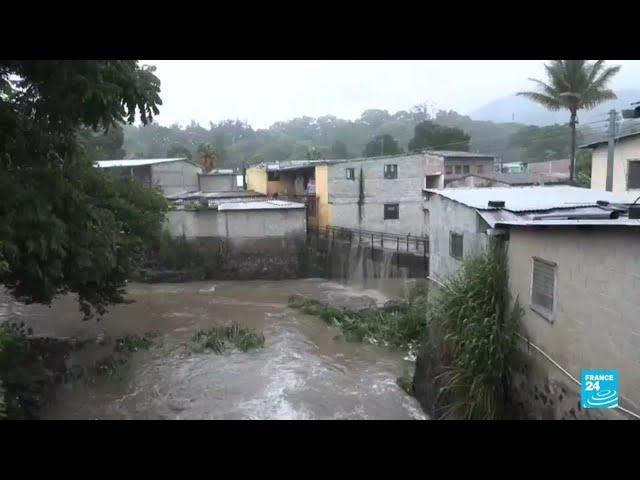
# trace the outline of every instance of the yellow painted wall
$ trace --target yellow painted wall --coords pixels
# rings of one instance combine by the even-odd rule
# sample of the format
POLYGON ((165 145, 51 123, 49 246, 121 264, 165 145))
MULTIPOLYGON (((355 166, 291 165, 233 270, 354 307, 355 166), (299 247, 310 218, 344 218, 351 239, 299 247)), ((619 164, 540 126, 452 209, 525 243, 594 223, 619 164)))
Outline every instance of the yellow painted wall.
POLYGON ((268 189, 267 174, 266 170, 259 168, 252 167, 247 168, 246 173, 247 189, 252 190, 265 195, 268 195, 268 189))
POLYGON ((268 195, 271 196, 276 193, 281 196, 291 196, 295 195, 294 180, 294 176, 290 174, 287 174, 281 171, 280 175, 280 179, 276 181, 268 181, 268 195))
POLYGON ((321 228, 331 224, 331 207, 328 202, 328 165, 315 166, 316 196, 318 200, 318 219, 319 227, 321 228))

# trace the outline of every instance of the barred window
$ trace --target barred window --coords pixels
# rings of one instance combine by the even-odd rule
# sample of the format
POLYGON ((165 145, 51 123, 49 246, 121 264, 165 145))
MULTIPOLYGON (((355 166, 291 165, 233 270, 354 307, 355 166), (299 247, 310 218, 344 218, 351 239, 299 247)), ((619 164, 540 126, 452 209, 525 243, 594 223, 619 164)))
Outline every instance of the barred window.
POLYGON ((452 174, 453 172, 453 167, 450 165, 449 165, 445 167, 445 173, 448 174, 452 174))
POLYGON ((533 258, 532 284, 531 293, 531 301, 532 307, 550 321, 550 317, 554 310, 554 300, 556 269, 556 264, 537 258, 533 258))
POLYGON ((268 181, 278 181, 280 178, 280 172, 278 171, 268 171, 267 173, 267 177, 268 181))
POLYGON ((450 255, 454 258, 459 259, 463 259, 463 235, 455 232, 450 232, 450 255))
POLYGON ((399 204, 384 204, 384 219, 399 219, 399 204))
POLYGON ((384 166, 384 178, 387 179, 396 179, 397 177, 398 170, 397 168, 397 164, 387 164, 385 165, 384 166))
POLYGON ((462 166, 460 165, 456 165, 455 168, 455 173, 458 174, 462 173, 462 166))
POLYGON ((464 165, 463 168, 463 173, 467 174, 470 173, 470 166, 468 165, 464 165))
POLYGON ((350 180, 354 180, 355 179, 355 175, 354 168, 346 168, 346 179, 350 180))

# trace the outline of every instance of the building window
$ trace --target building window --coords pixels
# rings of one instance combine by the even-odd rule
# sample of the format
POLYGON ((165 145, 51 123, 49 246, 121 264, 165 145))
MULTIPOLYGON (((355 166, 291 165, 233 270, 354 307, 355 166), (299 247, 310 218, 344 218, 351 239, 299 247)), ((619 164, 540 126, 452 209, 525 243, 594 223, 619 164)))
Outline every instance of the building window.
POLYGON ((355 180, 355 173, 354 168, 346 168, 346 179, 351 180, 355 180))
POLYGON ((458 174, 462 173, 462 166, 460 165, 456 165, 455 168, 455 173, 458 174))
POLYGON ((534 310, 542 315, 546 319, 552 321, 551 317, 554 311, 554 299, 556 271, 556 264, 534 257, 533 262, 531 297, 531 305, 534 310))
POLYGON ((478 165, 477 168, 477 173, 481 174, 482 172, 483 174, 483 167, 485 166, 481 165, 478 165))
POLYGON ((390 219, 399 219, 399 204, 384 204, 384 218, 385 220, 390 219))
POLYGON ((467 174, 470 173, 470 166, 468 165, 464 165, 463 168, 463 173, 467 174))
POLYGON ((278 181, 280 178, 280 172, 278 171, 268 171, 267 173, 267 177, 268 181, 278 181))
POLYGON ((396 179, 397 177, 397 164, 387 164, 385 165, 384 166, 384 178, 387 179, 396 179))
POLYGON ((628 170, 627 189, 640 189, 640 160, 630 160, 628 163, 628 170))
POLYGON ((476 213, 477 219, 477 233, 486 233, 487 231, 490 227, 489 225, 479 213, 476 213))
POLYGON ((457 259, 463 259, 463 235, 454 232, 450 232, 450 255, 457 259))
POLYGON ((451 174, 453 173, 453 169, 452 166, 449 165, 445 167, 445 173, 447 174, 451 174))

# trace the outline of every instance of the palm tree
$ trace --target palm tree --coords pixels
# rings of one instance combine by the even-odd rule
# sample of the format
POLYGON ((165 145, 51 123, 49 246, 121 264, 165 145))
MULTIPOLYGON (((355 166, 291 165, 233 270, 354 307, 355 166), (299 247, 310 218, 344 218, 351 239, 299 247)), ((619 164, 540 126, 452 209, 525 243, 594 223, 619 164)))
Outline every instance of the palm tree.
POLYGON ((214 146, 210 144, 206 143, 202 144, 198 147, 198 153, 200 157, 201 166, 206 173, 210 172, 217 166, 218 162, 218 154, 214 146))
POLYGON ((545 66, 549 83, 534 79, 529 79, 541 87, 539 92, 519 92, 518 95, 522 95, 551 110, 557 111, 565 108, 570 111, 571 145, 570 168, 570 181, 574 182, 577 111, 581 109, 590 109, 605 101, 617 98, 613 91, 606 87, 611 78, 620 70, 620 66, 605 67, 603 59, 592 63, 585 60, 554 60, 545 66))

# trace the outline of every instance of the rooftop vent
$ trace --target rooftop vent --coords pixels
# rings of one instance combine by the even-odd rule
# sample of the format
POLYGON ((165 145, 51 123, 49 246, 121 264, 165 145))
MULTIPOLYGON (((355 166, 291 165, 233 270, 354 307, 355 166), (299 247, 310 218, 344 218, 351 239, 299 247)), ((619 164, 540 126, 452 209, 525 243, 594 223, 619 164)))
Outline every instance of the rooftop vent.
POLYGON ((505 206, 505 202, 503 201, 488 201, 488 205, 489 207, 498 208, 504 208, 505 206))
POLYGON ((608 206, 610 202, 602 200, 599 200, 596 202, 598 206, 608 206))
POLYGON ((640 206, 630 206, 628 210, 628 218, 631 219, 640 219, 640 206))

